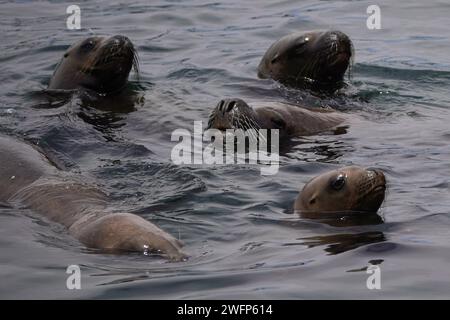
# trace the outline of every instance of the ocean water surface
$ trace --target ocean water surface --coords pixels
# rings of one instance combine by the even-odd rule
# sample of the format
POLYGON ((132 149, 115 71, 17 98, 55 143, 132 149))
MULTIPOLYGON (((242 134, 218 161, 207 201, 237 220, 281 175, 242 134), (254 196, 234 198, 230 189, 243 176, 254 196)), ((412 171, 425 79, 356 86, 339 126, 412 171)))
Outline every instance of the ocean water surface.
POLYGON ((87 249, 68 235, 64 228, 23 209, 0 205, 0 298, 63 298, 209 299, 416 298, 450 298, 450 32, 450 3, 446 1, 376 1, 381 8, 382 30, 369 30, 366 25, 368 1, 242 1, 202 0, 180 1, 78 1, 81 11, 81 30, 66 30, 66 7, 73 3, 61 1, 0 1, 0 132, 39 144, 68 171, 90 177, 111 194, 118 208, 139 214, 182 240, 191 258, 185 262, 169 262, 159 257, 99 254, 87 249), (193 130, 194 121, 207 121, 210 110, 224 97, 237 97, 252 101, 277 101, 335 108, 352 119, 346 133, 338 135, 324 134, 296 139, 281 155, 279 173, 273 176, 261 176, 258 167, 247 165, 217 166, 174 165, 169 158, 175 143, 170 140, 172 131, 179 128, 193 130), (124 110, 91 107, 76 96, 51 101, 42 93, 64 51, 74 42, 86 36, 124 34, 134 42, 140 56, 140 75, 131 74, 128 88, 136 99, 124 110), (348 34, 353 41, 356 55, 347 86, 333 97, 318 97, 308 92, 288 89, 270 80, 261 80, 256 77, 259 60, 271 43, 289 32, 336 28, 348 34), (380 211, 384 223, 356 225, 331 225, 301 219, 292 212, 292 204, 300 188, 313 177, 325 171, 352 164, 378 167, 385 171, 388 182, 387 198, 380 211), (82 272, 82 290, 67 290, 65 270, 71 264, 80 265, 82 272), (368 290, 366 269, 372 265, 380 266, 382 290, 368 290))

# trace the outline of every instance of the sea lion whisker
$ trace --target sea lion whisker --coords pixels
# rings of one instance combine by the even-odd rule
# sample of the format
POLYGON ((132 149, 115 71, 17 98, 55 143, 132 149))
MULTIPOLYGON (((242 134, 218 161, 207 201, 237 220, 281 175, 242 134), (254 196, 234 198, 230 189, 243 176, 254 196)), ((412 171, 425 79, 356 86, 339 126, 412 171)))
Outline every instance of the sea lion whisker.
POLYGON ((260 125, 253 119, 252 118, 248 118, 249 121, 254 129, 257 130, 261 129, 260 125))
POLYGON ((249 120, 250 119, 246 117, 245 116, 244 121, 246 125, 246 131, 249 132, 250 135, 254 138, 256 138, 255 129, 252 125, 249 120))
POLYGON ((350 58, 348 70, 348 80, 351 81, 353 68, 354 66, 354 58, 355 56, 354 47, 352 43, 350 45, 350 58))
POLYGON ((235 117, 233 120, 234 124, 236 124, 235 127, 237 127, 239 129, 247 130, 249 126, 248 122, 246 121, 246 117, 244 114, 240 114, 239 112, 239 116, 235 117))
POLYGON ((302 67, 296 75, 295 77, 295 81, 297 82, 303 78, 303 76, 302 76, 305 72, 305 71, 309 64, 307 63, 302 66, 302 67))
POLYGON ((318 59, 314 59, 309 63, 305 63, 303 67, 298 73, 296 78, 297 82, 299 80, 303 80, 307 77, 304 76, 306 75, 310 76, 307 78, 311 78, 313 77, 309 75, 314 69, 317 63, 318 59))
POLYGON ((135 72, 139 79, 140 71, 140 63, 138 55, 136 51, 134 49, 133 51, 132 66, 135 72))
POLYGON ((268 142, 266 138, 266 136, 259 134, 258 137, 259 138, 261 139, 263 143, 267 145, 267 141, 268 142))
POLYGON ((255 141, 259 140, 257 138, 257 137, 255 128, 248 122, 249 118, 245 117, 244 117, 243 121, 244 120, 246 124, 246 131, 250 136, 251 139, 255 141))
POLYGON ((310 63, 305 63, 303 68, 299 73, 301 76, 296 79, 298 80, 313 79, 315 75, 314 71, 319 63, 321 59, 321 55, 320 54, 318 55, 313 57, 309 62, 310 63))
POLYGON ((243 114, 242 113, 241 119, 244 124, 245 124, 244 129, 248 129, 253 128, 251 122, 250 124, 250 119, 247 115, 243 114))
POLYGON ((207 129, 213 128, 212 127, 212 125, 214 120, 217 116, 217 109, 214 109, 212 113, 210 115, 208 121, 208 125, 207 129))
MULTIPOLYGON (((246 116, 245 117, 245 121, 247 122, 250 132, 250 133, 255 141, 258 141, 258 137, 259 135, 257 133, 260 128, 260 126, 252 119, 246 116)), ((268 141, 262 136, 261 136, 263 141, 266 142, 268 141)))

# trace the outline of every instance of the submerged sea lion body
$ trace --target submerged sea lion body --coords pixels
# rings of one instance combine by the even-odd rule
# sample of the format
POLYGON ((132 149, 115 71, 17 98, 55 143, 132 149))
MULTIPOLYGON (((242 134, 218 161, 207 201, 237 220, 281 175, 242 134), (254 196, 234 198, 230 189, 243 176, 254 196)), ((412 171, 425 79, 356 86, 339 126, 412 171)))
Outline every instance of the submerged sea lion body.
POLYGON ((96 187, 82 182, 77 177, 64 174, 50 164, 47 158, 31 146, 8 137, 0 136, 0 154, 2 158, 0 169, 0 202, 24 205, 33 211, 63 225, 68 229, 70 234, 88 247, 115 252, 125 251, 148 252, 153 251, 164 254, 171 259, 180 260, 185 257, 181 250, 181 244, 177 240, 148 221, 136 215, 128 213, 114 213, 108 206, 108 197, 96 187))
POLYGON ((258 76, 261 78, 271 78, 284 84, 295 87, 305 87, 319 88, 339 86, 339 83, 343 81, 344 75, 349 66, 354 53, 352 43, 348 36, 339 31, 313 31, 305 33, 298 32, 283 37, 271 45, 264 55, 258 67, 258 76))
POLYGON ((329 130, 343 123, 347 119, 337 112, 320 109, 308 109, 297 106, 284 103, 274 102, 258 102, 250 105, 240 99, 225 99, 220 101, 216 107, 212 112, 209 119, 208 127, 221 130, 232 129, 279 129, 280 138, 312 135, 329 130))
POLYGON ((380 170, 372 169, 366 169, 356 166, 348 166, 340 169, 327 172, 314 178, 305 185, 299 194, 294 204, 294 210, 304 217, 309 218, 328 218, 336 217, 342 214, 373 214, 377 212, 384 200, 386 188, 386 180, 384 175, 380 170))
POLYGON ((138 68, 138 60, 136 51, 131 41, 125 36, 118 35, 110 37, 91 37, 79 41, 72 45, 65 53, 55 70, 49 83, 48 89, 52 90, 59 89, 65 90, 84 89, 89 89, 99 93, 109 93, 116 92, 122 89, 125 85, 132 67, 138 68))

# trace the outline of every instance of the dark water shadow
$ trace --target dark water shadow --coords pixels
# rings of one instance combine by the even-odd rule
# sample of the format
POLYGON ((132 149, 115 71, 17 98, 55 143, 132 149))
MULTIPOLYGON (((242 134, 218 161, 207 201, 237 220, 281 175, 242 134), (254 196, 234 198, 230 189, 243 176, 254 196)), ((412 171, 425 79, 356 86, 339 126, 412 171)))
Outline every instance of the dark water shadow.
POLYGON ((63 108, 64 107, 69 108, 69 112, 77 115, 79 119, 88 124, 101 133, 106 140, 114 140, 114 131, 119 129, 126 124, 126 115, 135 111, 145 103, 143 88, 136 84, 132 85, 130 84, 118 93, 107 95, 101 94, 88 90, 46 90, 31 93, 30 96, 33 100, 31 107, 38 110, 47 110, 63 108))
POLYGON ((312 223, 326 227, 331 227, 332 234, 327 234, 301 238, 297 239, 309 248, 320 246, 325 246, 324 251, 333 255, 338 254, 355 249, 368 244, 382 242, 387 240, 381 228, 385 229, 384 221, 382 217, 376 213, 332 213, 314 214, 315 218, 307 217, 296 211, 291 208, 287 208, 284 213, 291 214, 295 214, 300 216, 302 222, 308 223, 312 223), (337 229, 343 229, 338 233, 333 233, 337 229), (374 227, 379 230, 373 230, 374 227))
POLYGON ((385 235, 381 232, 377 231, 372 231, 370 232, 366 232, 354 234, 337 234, 321 236, 317 236, 304 238, 300 238, 299 240, 304 240, 303 244, 310 248, 321 246, 325 246, 324 251, 328 252, 328 254, 333 255, 339 254, 348 251, 353 250, 362 246, 374 243, 377 243, 386 241, 385 235))

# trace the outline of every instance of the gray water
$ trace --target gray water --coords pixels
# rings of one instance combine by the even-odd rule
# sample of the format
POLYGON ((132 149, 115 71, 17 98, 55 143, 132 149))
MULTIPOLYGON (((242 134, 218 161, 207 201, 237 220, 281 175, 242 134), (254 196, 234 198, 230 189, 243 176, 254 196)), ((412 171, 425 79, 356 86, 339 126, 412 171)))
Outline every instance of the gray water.
POLYGON ((135 212, 180 238, 191 257, 187 262, 172 263, 158 257, 98 254, 85 248, 67 234, 63 228, 25 210, 0 205, 0 298, 83 298, 194 299, 217 298, 292 299, 315 298, 450 298, 450 292, 450 181, 450 130, 448 124, 450 120, 450 3, 446 1, 377 1, 382 13, 382 30, 369 30, 366 26, 366 9, 373 1, 178 1, 111 1, 79 2, 82 12, 82 30, 67 30, 65 9, 71 2, 51 1, 34 2, 25 0, 14 3, 0 1, 0 131, 40 144, 70 171, 94 178, 101 187, 111 193, 118 208, 135 212), (174 166, 170 160, 170 152, 175 143, 170 141, 170 133, 177 128, 192 129, 194 120, 206 120, 211 109, 222 97, 238 97, 249 100, 288 101, 306 105, 327 106, 345 112, 351 120, 347 133, 339 135, 326 134, 298 139, 281 156, 281 168, 275 176, 261 176, 258 167, 248 165, 220 166, 174 166), (140 77, 131 74, 129 88, 141 99, 127 113, 96 109, 85 105, 75 96, 64 103, 45 104, 42 94, 59 59, 71 43, 92 34, 105 35, 124 34, 133 41, 139 53, 141 65, 140 77), (273 41, 290 32, 336 28, 348 34, 354 42, 356 58, 348 84, 336 97, 316 97, 309 93, 286 89, 271 80, 257 80, 256 68, 263 53, 273 41), (354 226, 332 225, 300 219, 290 210, 299 189, 311 178, 325 171, 349 164, 379 167, 385 171, 388 182, 388 196, 380 211, 385 223, 354 226), (80 265, 82 271, 81 290, 67 290, 65 269, 72 264, 80 265), (366 268, 377 264, 381 271, 381 290, 368 290, 366 268))

